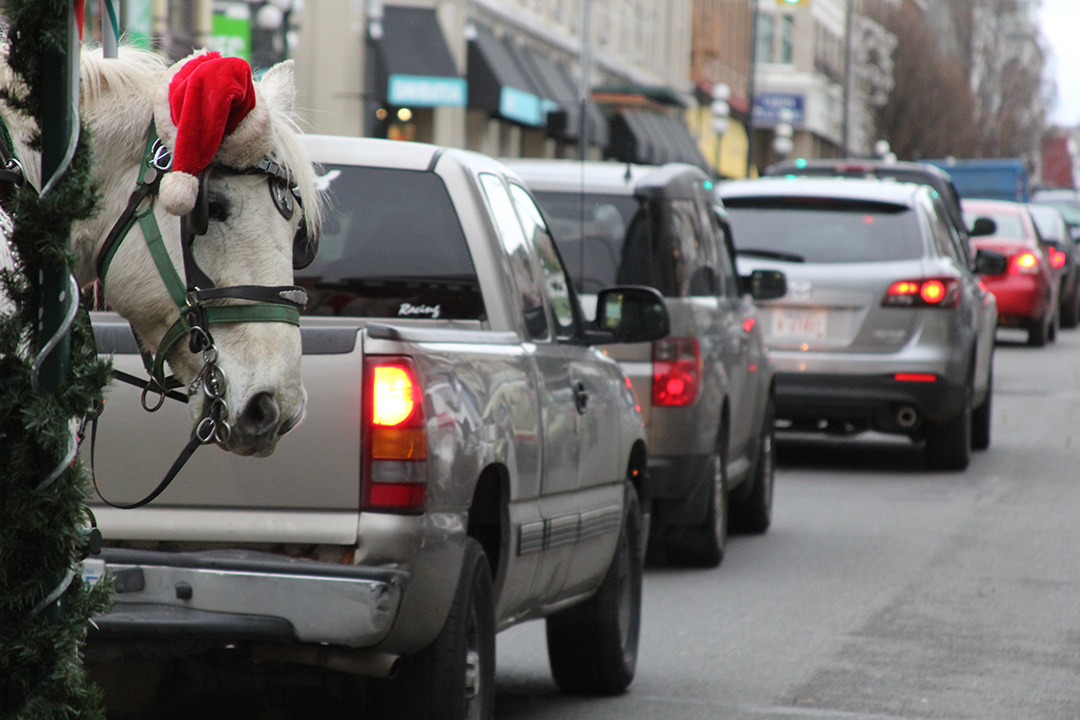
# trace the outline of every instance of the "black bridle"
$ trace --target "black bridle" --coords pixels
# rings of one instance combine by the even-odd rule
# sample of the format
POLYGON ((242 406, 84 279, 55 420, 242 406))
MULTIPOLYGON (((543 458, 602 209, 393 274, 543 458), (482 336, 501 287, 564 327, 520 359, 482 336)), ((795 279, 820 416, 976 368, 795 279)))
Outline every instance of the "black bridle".
MULTIPOLYGON (((201 390, 206 397, 203 413, 188 442, 160 484, 145 498, 130 504, 116 504, 103 497, 94 477, 94 485, 101 500, 114 508, 129 509, 144 506, 161 494, 199 446, 213 442, 226 443, 231 432, 225 398, 226 379, 218 364, 211 328, 215 324, 250 322, 284 322, 299 326, 300 311, 307 305, 307 292, 300 286, 237 285, 218 287, 196 262, 193 250, 195 239, 207 232, 209 223, 207 176, 209 172, 266 176, 275 207, 288 220, 302 204, 299 190, 283 165, 266 156, 250 168, 238 169, 215 163, 201 173, 195 209, 180 219, 184 280, 180 278, 167 252, 153 211, 162 176, 171 170, 171 157, 151 121, 137 184, 124 211, 111 229, 96 258, 97 277, 102 286, 115 253, 132 228, 138 224, 156 268, 179 312, 179 318, 168 328, 154 355, 148 352, 136 333, 136 340, 150 379, 145 381, 115 370, 115 378, 142 388, 142 406, 150 412, 157 410, 167 397, 185 402, 201 390), (186 336, 191 353, 202 353, 203 366, 194 381, 187 388, 187 397, 175 391, 184 384, 165 373, 164 361, 176 344, 186 336), (243 304, 223 305, 217 301, 233 299, 247 301, 243 304), (147 401, 150 393, 159 396, 155 403, 147 401)), ((293 266, 300 269, 311 262, 317 249, 317 237, 302 219, 293 241, 293 266)), ((91 441, 91 467, 95 441, 91 441)), ((96 431, 96 417, 89 419, 96 431)))

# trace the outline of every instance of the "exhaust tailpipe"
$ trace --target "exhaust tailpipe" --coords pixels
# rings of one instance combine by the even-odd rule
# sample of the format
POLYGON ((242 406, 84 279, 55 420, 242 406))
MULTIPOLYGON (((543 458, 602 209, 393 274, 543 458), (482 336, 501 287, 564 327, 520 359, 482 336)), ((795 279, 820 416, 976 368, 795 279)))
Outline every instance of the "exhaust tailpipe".
POLYGON ((910 429, 915 425, 918 419, 917 411, 911 405, 906 405, 899 408, 896 414, 896 421, 899 426, 904 429, 910 429))

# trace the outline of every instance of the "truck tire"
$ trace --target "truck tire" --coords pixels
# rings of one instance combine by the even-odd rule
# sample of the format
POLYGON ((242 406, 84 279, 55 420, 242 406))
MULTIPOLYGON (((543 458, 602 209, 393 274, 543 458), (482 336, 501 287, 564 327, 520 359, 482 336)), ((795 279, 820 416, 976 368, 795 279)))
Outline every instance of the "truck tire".
POLYGON ((434 642, 422 651, 402 659, 398 673, 393 679, 381 681, 372 685, 374 716, 414 720, 494 720, 495 639, 492 579, 486 555, 477 540, 467 537, 462 568, 448 618, 434 642))
POLYGON ((964 405, 956 416, 942 423, 928 423, 925 449, 927 466, 932 469, 960 471, 966 469, 969 463, 972 444, 972 411, 970 389, 964 405))
POLYGON ((1077 327, 1080 322, 1080 288, 1074 288, 1073 292, 1066 294, 1065 299, 1062 304, 1060 314, 1060 327, 1069 329, 1077 327))
POLYGON ((615 695, 625 691, 635 675, 639 640, 642 596, 643 554, 640 510, 634 488, 628 484, 623 524, 612 563, 598 591, 589 600, 551 615, 545 621, 550 666, 555 681, 564 692, 585 695, 615 695))
POLYGON ((993 386, 993 369, 991 365, 991 374, 988 382, 985 400, 972 412, 972 422, 971 445, 973 450, 985 450, 991 445, 992 406, 993 386))
POLYGON ((723 559, 728 531, 729 514, 726 475, 726 453, 721 445, 713 455, 709 463, 706 512, 705 520, 696 526, 669 526, 664 534, 664 547, 666 559, 675 564, 707 568, 718 567, 723 559))
POLYGON ((775 466, 775 404, 771 395, 766 404, 759 441, 754 474, 749 482, 748 492, 744 495, 730 498, 730 524, 733 532, 749 534, 765 534, 771 523, 771 513, 773 497, 775 466))
POLYGON ((1049 321, 1045 318, 1040 318, 1030 322, 1028 329, 1028 345, 1034 347, 1043 347, 1047 344, 1049 337, 1049 321))

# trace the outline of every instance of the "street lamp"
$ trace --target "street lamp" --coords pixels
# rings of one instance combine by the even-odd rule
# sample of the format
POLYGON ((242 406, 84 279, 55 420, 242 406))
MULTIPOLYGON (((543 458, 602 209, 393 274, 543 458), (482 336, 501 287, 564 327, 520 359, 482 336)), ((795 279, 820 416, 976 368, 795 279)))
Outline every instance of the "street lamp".
POLYGON ((773 148, 782 161, 794 149, 793 135, 794 130, 792 124, 794 117, 794 113, 788 108, 781 108, 778 113, 778 122, 773 130, 775 135, 772 146, 773 148))
POLYGON ((722 162, 721 149, 722 138, 729 126, 730 106, 728 102, 731 90, 727 84, 722 82, 714 85, 712 89, 712 101, 710 107, 712 115, 711 127, 715 136, 716 154, 716 161, 715 166, 717 177, 722 176, 721 167, 722 162))

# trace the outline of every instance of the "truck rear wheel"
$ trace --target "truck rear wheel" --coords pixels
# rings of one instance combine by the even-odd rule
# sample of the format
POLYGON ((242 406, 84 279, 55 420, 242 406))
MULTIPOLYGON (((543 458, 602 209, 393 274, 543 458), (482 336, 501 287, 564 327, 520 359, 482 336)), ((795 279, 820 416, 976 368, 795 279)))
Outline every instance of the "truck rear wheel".
POLYGON ((667 559, 673 563, 698 567, 718 567, 723 560, 728 533, 729 507, 726 478, 726 453, 721 445, 711 458, 707 477, 706 514, 703 521, 693 526, 673 526, 666 528, 664 549, 667 559))
POLYGON ((763 419, 754 474, 748 482, 750 486, 745 496, 730 498, 730 525, 733 532, 752 534, 764 534, 770 526, 774 484, 775 466, 775 414, 774 401, 771 396, 767 402, 763 419))
POLYGON ((587 601, 549 616, 545 622, 550 665, 555 681, 564 692, 588 695, 612 695, 622 693, 630 684, 635 674, 639 640, 642 594, 643 554, 640 510, 634 488, 629 485, 623 524, 612 563, 597 593, 587 601))
POLYGON ((393 679, 381 681, 373 686, 375 716, 413 720, 494 720, 495 639, 492 579, 486 555, 477 541, 467 537, 463 564, 453 602, 446 623, 433 643, 422 651, 402 659, 398 673, 393 679))

